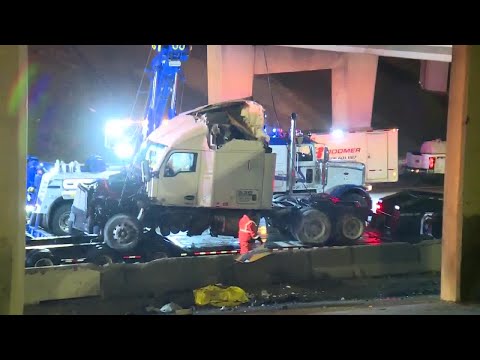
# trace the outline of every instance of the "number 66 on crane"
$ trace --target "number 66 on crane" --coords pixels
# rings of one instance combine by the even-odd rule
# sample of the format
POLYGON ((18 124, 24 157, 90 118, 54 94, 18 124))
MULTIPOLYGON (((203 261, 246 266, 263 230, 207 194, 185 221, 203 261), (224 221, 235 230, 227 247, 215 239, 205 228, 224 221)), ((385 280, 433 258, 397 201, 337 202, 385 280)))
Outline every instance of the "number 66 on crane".
MULTIPOLYGON (((186 49, 186 45, 170 45, 172 50, 176 50, 183 51, 186 49)), ((163 45, 152 45, 152 48, 154 51, 161 52, 162 48, 163 45)))

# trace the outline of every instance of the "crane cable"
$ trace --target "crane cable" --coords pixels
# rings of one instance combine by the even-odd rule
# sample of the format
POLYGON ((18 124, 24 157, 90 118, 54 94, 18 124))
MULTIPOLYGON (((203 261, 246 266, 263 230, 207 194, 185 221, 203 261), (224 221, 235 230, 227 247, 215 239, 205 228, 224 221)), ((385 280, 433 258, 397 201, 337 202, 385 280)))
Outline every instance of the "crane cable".
MULTIPOLYGON (((130 114, 130 118, 132 118, 135 108, 137 104, 138 98, 142 88, 146 73, 144 71, 138 88, 136 94, 135 98, 130 114)), ((152 55, 153 49, 150 49, 149 53, 147 57, 147 60, 145 64, 144 69, 146 69, 150 61, 152 55)))
MULTIPOLYGON (((267 75, 267 79, 270 92, 274 111, 278 128, 280 128, 280 125, 274 99, 273 92, 270 79, 270 71, 269 71, 267 59, 265 45, 263 45, 263 51, 266 70, 267 75)), ((296 176, 298 172, 297 168, 294 168, 295 174, 295 184, 296 182, 296 176)), ((302 183, 302 184, 306 191, 308 188, 305 183, 302 183)), ((285 146, 286 146, 288 150, 288 146, 287 143, 285 146)))
POLYGON ((280 125, 277 113, 274 99, 273 92, 270 79, 270 73, 269 71, 267 59, 265 45, 263 45, 263 50, 265 66, 266 67, 267 79, 268 84, 271 97, 272 103, 273 108, 277 124, 277 127, 280 128, 280 125))

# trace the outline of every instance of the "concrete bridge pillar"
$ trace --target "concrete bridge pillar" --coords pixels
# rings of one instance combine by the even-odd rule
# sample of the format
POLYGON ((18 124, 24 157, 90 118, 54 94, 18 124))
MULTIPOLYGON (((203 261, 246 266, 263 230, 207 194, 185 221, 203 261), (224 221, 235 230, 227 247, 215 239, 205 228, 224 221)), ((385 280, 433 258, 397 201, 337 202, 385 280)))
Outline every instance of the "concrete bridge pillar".
POLYGON ((238 99, 252 96, 253 88, 254 66, 254 46, 250 45, 207 45, 208 102, 212 103, 238 99))
POLYGON ((0 45, 0 162, 4 170, 0 176, 0 184, 2 204, 0 208, 0 314, 22 314, 24 303, 25 245, 25 179, 27 136, 27 98, 28 88, 27 65, 27 46, 21 45, 0 45))
POLYGON ((367 54, 347 54, 342 54, 342 60, 336 67, 332 68, 332 128, 349 129, 359 129, 371 127, 372 114, 378 61, 378 56, 367 54))
POLYGON ((447 154, 444 193, 441 288, 441 298, 446 301, 465 302, 471 301, 480 302, 480 265, 478 258, 480 251, 480 189, 478 182, 480 171, 478 164, 480 160, 480 143, 477 138, 480 133, 480 105, 478 98, 480 91, 480 46, 454 45, 450 83, 447 131, 447 154))
POLYGON ((420 84, 424 90, 441 93, 447 93, 448 88, 449 72, 450 63, 446 62, 432 61, 423 60, 421 63, 420 78, 420 84))

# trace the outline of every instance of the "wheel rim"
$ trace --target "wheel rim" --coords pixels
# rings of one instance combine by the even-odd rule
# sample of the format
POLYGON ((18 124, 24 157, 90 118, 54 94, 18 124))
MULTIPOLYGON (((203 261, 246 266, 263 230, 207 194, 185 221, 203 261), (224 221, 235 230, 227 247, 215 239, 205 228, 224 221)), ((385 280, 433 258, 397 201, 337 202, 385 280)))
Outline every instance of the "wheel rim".
POLYGON ((128 245, 135 241, 135 239, 138 235, 136 229, 132 226, 126 223, 121 223, 114 228, 113 233, 113 237, 116 243, 120 245, 128 245))
POLYGON ((305 221, 300 231, 300 237, 304 242, 314 244, 320 244, 324 243, 320 240, 325 236, 326 229, 325 225, 321 220, 313 219, 308 217, 303 221, 305 221))
POLYGON ((68 233, 69 228, 68 221, 70 214, 70 212, 64 212, 59 218, 59 219, 58 223, 59 227, 63 232, 68 233))
POLYGON ((41 267, 54 266, 54 264, 52 260, 48 258, 43 258, 38 260, 37 260, 34 265, 34 267, 41 267))
POLYGON ((356 240, 357 239, 362 235, 363 231, 363 225, 361 221, 360 220, 355 218, 351 218, 346 221, 343 226, 343 232, 345 237, 352 240, 356 240))

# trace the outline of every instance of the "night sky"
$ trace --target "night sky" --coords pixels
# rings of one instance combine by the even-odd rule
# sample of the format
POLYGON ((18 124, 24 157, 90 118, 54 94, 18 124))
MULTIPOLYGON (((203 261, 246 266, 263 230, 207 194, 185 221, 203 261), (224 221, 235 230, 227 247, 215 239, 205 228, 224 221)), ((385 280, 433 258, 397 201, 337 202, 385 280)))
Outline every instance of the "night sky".
MULTIPOLYGON (((147 94, 140 94, 134 107, 137 92, 150 49, 150 45, 60 45, 29 46, 30 76, 29 115, 29 152, 45 160, 63 159, 84 161, 86 157, 94 153, 104 155, 103 130, 105 122, 113 118, 125 118, 142 115, 147 94)), ((380 58, 378 68, 372 127, 377 128, 399 127, 399 152, 401 157, 409 150, 418 148, 423 141, 438 138, 445 139, 448 99, 446 95, 430 93, 421 89, 419 83, 420 62, 415 60, 387 58, 380 58)), ((331 126, 331 74, 329 70, 308 72, 276 74, 270 76, 271 92, 266 76, 257 76, 254 81, 253 97, 267 109, 267 119, 273 126, 279 123, 287 130, 290 112, 299 113, 299 127, 303 129, 329 130, 331 126), (276 110, 276 115, 272 105, 272 93, 276 110)), ((194 45, 190 59, 184 66, 186 81, 184 88, 180 87, 178 104, 182 111, 207 104, 206 46, 194 45)), ((143 90, 147 90, 148 82, 144 82, 143 90)))

